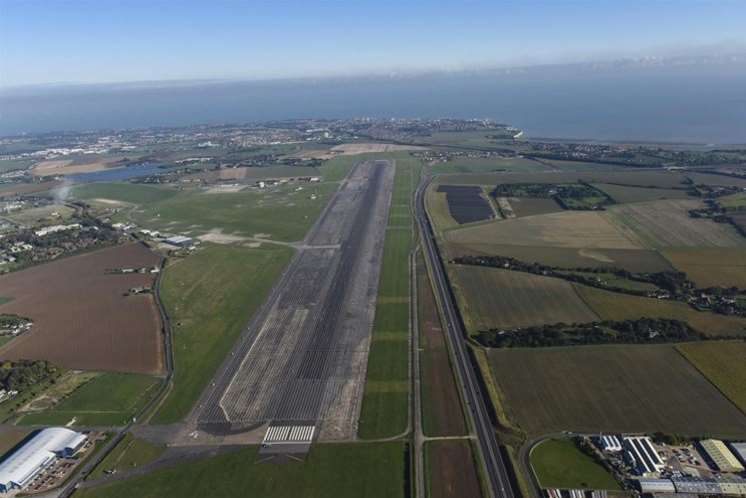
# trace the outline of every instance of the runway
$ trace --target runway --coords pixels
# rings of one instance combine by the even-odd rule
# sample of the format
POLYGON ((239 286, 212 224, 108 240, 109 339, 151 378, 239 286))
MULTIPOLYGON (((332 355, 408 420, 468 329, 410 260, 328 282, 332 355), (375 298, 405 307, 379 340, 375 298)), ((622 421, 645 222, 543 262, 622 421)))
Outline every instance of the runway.
POLYGON ((319 436, 324 439, 347 439, 355 436, 362 397, 386 226, 393 183, 393 163, 379 160, 358 163, 331 200, 265 304, 246 330, 203 397, 197 415, 199 427, 213 433, 246 431, 269 422, 275 424, 316 425, 319 436))

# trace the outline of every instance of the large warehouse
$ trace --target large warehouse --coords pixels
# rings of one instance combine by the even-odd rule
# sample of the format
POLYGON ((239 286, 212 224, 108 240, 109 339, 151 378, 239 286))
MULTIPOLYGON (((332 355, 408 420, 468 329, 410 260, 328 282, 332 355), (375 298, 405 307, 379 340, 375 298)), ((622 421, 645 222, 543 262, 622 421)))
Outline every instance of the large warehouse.
POLYGON ((65 428, 48 428, 42 430, 29 440, 20 448, 0 463, 0 492, 4 493, 14 489, 22 489, 44 470, 54 463, 58 457, 70 457, 76 454, 84 444, 87 438, 85 435, 65 428))
POLYGON ((700 441, 701 447, 719 470, 723 472, 741 472, 745 470, 744 467, 722 441, 713 439, 700 441))

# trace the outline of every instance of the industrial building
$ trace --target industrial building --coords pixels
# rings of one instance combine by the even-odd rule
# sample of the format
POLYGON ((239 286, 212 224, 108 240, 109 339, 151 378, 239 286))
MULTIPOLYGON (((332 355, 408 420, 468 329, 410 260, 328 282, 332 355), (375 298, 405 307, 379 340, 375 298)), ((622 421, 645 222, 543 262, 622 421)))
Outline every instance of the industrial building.
POLYGON ((746 442, 734 443, 729 443, 730 448, 736 457, 738 457, 743 465, 746 466, 746 442))
POLYGON ((611 435, 605 436, 599 436, 598 441, 599 445, 603 451, 610 452, 619 452, 623 450, 622 445, 618 437, 611 435))
POLYGON ((625 450, 625 457, 630 465, 642 476, 655 476, 659 474, 664 467, 664 463, 654 447, 650 438, 646 436, 632 436, 623 438, 623 445, 625 450))
POLYGON ((642 494, 663 493, 675 493, 676 491, 673 482, 669 479, 647 478, 642 478, 637 481, 640 490, 642 494))
POLYGON ((723 441, 714 439, 710 439, 700 441, 699 445, 720 472, 742 472, 746 469, 741 464, 736 457, 727 447, 723 441))
POLYGON ((170 245, 178 247, 187 247, 192 245, 192 239, 189 237, 178 235, 164 239, 163 243, 164 242, 170 245))
POLYGON ((73 457, 83 446, 87 439, 86 435, 64 428, 48 428, 40 431, 29 440, 20 448, 2 461, 0 465, 0 492, 5 492, 22 489, 30 483, 42 472, 53 464, 59 458, 73 457))

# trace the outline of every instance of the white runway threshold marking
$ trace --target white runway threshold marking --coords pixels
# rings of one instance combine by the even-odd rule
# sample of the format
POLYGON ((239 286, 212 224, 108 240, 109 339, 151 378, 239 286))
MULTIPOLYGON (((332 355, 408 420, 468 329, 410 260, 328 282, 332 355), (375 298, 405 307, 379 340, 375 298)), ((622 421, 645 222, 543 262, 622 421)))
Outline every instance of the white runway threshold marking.
POLYGON ((262 444, 266 445, 273 444, 296 444, 311 443, 315 432, 315 426, 310 425, 304 426, 297 426, 283 425, 281 426, 269 426, 263 440, 262 444))

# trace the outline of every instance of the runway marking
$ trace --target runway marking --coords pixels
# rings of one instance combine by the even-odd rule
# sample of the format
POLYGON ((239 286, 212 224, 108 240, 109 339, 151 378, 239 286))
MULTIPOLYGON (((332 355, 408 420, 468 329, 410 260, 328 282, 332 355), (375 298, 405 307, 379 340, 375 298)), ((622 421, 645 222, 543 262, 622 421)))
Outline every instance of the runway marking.
POLYGON ((300 426, 292 426, 284 425, 282 426, 269 426, 263 440, 262 444, 288 444, 311 443, 315 432, 315 426, 310 425, 300 426))

